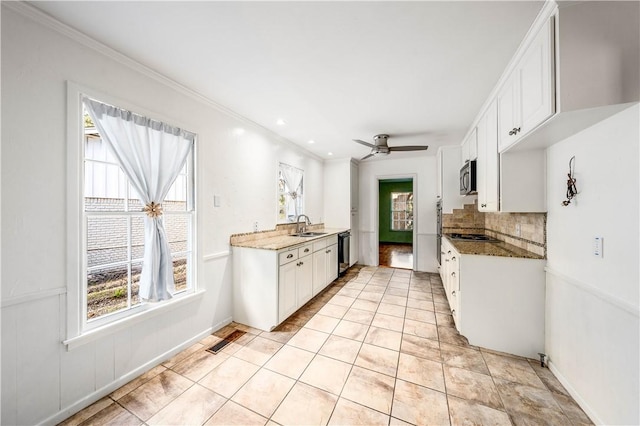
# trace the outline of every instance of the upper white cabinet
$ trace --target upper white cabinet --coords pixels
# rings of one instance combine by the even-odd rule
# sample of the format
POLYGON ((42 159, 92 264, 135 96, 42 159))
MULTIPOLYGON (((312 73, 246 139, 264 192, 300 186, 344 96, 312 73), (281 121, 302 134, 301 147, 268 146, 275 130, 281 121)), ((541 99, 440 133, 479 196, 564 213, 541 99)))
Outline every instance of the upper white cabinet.
POLYGON ((499 210, 499 168, 497 102, 493 101, 478 122, 476 129, 477 137, 478 154, 477 165, 477 179, 478 207, 479 211, 494 212, 499 210))
POLYGON ((464 140, 461 146, 461 162, 460 166, 464 165, 468 161, 477 159, 477 137, 476 130, 474 127, 464 140))
POLYGON ((336 228, 351 229, 350 248, 350 265, 356 264, 358 257, 358 243, 359 239, 358 232, 358 212, 359 198, 358 194, 359 188, 359 170, 357 162, 351 159, 338 159, 325 162, 324 175, 324 198, 325 202, 324 217, 324 222, 327 227, 336 228))
POLYGON ((459 173, 460 169, 461 153, 461 146, 443 146, 438 148, 437 155, 437 195, 438 199, 442 204, 442 209, 443 213, 452 213, 454 208, 462 208, 465 198, 460 195, 459 173))
POLYGON ((526 50, 508 79, 497 95, 499 123, 499 150, 503 151, 512 145, 530 131, 552 115, 555 111, 553 56, 553 19, 549 19, 543 26, 526 50))

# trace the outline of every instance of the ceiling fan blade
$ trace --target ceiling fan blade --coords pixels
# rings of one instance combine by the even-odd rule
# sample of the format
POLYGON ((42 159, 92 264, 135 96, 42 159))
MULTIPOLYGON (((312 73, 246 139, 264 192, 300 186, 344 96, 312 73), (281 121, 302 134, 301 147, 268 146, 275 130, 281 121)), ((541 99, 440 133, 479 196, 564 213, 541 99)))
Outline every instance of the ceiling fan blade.
POLYGON ((361 161, 365 160, 375 155, 372 153, 370 154, 369 154, 359 160, 361 161))
POLYGON ((424 150, 428 149, 428 146, 398 146, 396 147, 389 147, 389 151, 413 151, 424 150))
POLYGON ((364 141, 360 140, 353 139, 354 142, 364 145, 368 147, 373 148, 376 146, 372 144, 364 141))

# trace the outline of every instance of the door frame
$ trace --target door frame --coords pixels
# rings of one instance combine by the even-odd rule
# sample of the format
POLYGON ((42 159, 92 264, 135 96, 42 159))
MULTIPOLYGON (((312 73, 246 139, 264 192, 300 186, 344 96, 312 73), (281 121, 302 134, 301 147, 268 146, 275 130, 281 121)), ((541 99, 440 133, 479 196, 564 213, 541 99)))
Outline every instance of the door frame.
POLYGON ((376 248, 374 257, 376 266, 380 266, 379 263, 379 214, 380 192, 379 185, 380 181, 396 179, 412 179, 414 213, 412 237, 412 243, 413 261, 412 270, 416 271, 418 254, 418 248, 416 243, 417 239, 418 217, 417 173, 406 173, 408 174, 376 175, 375 178, 375 204, 376 212, 374 216, 374 239, 376 248))

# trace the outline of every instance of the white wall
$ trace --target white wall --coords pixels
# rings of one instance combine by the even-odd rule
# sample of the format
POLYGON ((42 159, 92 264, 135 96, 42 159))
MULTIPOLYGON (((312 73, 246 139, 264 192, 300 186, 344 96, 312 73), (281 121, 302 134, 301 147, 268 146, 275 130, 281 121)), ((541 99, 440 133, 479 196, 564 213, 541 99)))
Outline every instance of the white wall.
POLYGON ((395 158, 391 155, 380 160, 364 161, 359 164, 359 204, 360 240, 359 263, 367 265, 377 265, 378 235, 378 180, 383 179, 389 179, 403 177, 414 177, 415 216, 414 221, 417 230, 414 234, 414 256, 417 261, 415 270, 433 272, 437 272, 436 249, 436 202, 437 186, 436 157, 432 155, 416 155, 409 158, 395 158))
POLYGON ((323 165, 321 160, 282 141, 270 133, 230 113, 224 113, 206 101, 106 49, 101 53, 90 47, 91 41, 78 42, 17 12, 14 8, 29 9, 23 4, 7 6, 3 1, 2 8, 2 237, 2 424, 33 424, 45 421, 54 423, 95 400, 231 319, 231 261, 228 242, 230 234, 251 231, 256 220, 260 229, 274 228, 276 221, 276 182, 278 161, 282 161, 305 170, 306 211, 315 222, 323 213, 323 165), (66 85, 67 79, 157 114, 198 134, 197 190, 198 234, 197 285, 206 290, 203 297, 68 351, 61 341, 66 339, 67 304, 74 302, 66 298, 67 286, 78 284, 67 281, 66 176, 67 172, 66 85), (213 194, 221 196, 222 206, 214 209, 213 194), (246 129, 241 136, 234 130, 239 128, 246 129))
POLYGON ((547 224, 548 256, 546 323, 546 350, 550 358, 552 371, 559 377, 594 421, 604 424, 639 424, 639 358, 639 224, 639 109, 638 104, 549 148, 547 154, 548 219, 547 224), (575 174, 579 193, 569 206, 562 208, 561 203, 565 198, 568 162, 575 155, 575 174), (596 236, 604 237, 604 258, 593 256, 593 241, 596 236))

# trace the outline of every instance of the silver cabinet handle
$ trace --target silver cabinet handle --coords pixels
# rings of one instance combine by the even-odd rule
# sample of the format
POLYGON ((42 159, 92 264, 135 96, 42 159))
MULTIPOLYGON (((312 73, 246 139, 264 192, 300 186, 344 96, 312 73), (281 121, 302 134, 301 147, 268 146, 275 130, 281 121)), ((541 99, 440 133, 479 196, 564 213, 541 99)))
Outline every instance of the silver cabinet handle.
POLYGON ((290 254, 286 257, 289 259, 293 257, 293 254, 290 254))
POLYGON ((305 248, 304 252, 306 253, 309 252, 309 248, 305 248))
POLYGON ((451 250, 450 249, 447 253, 447 254, 451 254, 451 250))
POLYGON ((452 292, 452 296, 455 296, 456 292, 455 290, 453 291, 452 292))
POLYGON ((456 312, 454 308, 452 311, 452 315, 455 315, 455 311, 456 312))
POLYGON ((456 260, 456 258, 454 255, 451 260, 456 260))
POLYGON ((453 273, 452 271, 451 276, 455 277, 456 275, 454 271, 453 273))
POLYGON ((485 203, 481 204, 481 207, 487 207, 487 204, 483 204, 485 203))

